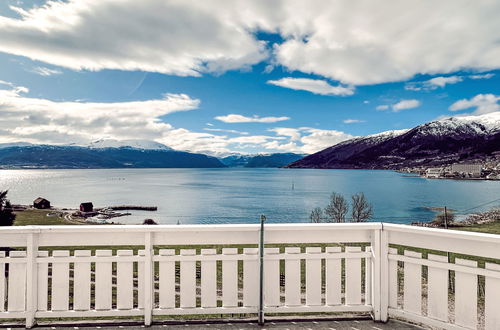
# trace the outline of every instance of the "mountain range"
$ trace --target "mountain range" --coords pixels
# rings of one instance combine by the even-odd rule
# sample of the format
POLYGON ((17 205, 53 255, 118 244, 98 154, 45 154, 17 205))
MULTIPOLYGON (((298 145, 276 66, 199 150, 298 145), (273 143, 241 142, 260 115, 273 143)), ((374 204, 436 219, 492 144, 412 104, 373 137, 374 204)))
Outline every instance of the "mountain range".
POLYGON ((408 130, 390 131, 349 140, 342 142, 323 150, 305 157, 286 166, 290 168, 332 168, 355 169, 401 169, 407 167, 428 167, 445 165, 460 162, 477 162, 493 156, 495 152, 500 152, 500 111, 479 116, 452 117, 433 121, 408 130))
POLYGON ((0 144, 0 168, 209 168, 232 167, 282 167, 303 157, 303 155, 288 153, 249 155, 235 155, 219 158, 205 155, 174 150, 158 142, 146 140, 124 140, 100 139, 83 146, 69 145, 64 146, 44 145, 36 145, 25 142, 0 144))
POLYGON ((155 146, 153 142, 144 143, 140 141, 135 141, 132 146, 128 146, 129 142, 118 143, 114 141, 109 142, 99 141, 88 146, 64 146, 17 144, 0 145, 0 167, 5 168, 213 168, 226 167, 217 158, 201 154, 175 151, 163 145, 155 146))
POLYGON ((233 155, 225 157, 220 159, 223 164, 229 167, 236 167, 259 168, 274 168, 283 167, 290 163, 298 160, 304 157, 304 155, 292 153, 277 153, 273 154, 244 155, 233 155))

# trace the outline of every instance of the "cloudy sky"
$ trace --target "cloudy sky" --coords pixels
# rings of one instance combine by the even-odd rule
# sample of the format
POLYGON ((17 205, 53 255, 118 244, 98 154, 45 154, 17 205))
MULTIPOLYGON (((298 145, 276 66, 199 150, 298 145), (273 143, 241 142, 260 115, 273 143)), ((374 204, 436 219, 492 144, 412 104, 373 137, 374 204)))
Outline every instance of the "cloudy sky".
POLYGON ((98 139, 144 139, 157 141, 176 149, 215 154, 269 152, 289 152, 312 153, 351 137, 410 127, 444 116, 471 114, 477 115, 500 110, 500 2, 495 0, 384 1, 270 0, 203 0, 162 1, 154 0, 86 0, 64 1, 28 0, 1 0, 0 5, 0 143, 20 142, 84 145, 98 139))

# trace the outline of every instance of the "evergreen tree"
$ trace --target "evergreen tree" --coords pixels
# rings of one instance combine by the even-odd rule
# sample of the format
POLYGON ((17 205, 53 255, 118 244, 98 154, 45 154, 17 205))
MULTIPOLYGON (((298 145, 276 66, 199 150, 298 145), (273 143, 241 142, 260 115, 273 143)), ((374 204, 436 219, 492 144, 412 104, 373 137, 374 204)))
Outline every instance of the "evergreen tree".
POLYGON ((4 191, 0 191, 0 226, 12 226, 14 222, 16 216, 13 212, 11 203, 10 202, 7 198, 8 189, 4 191))

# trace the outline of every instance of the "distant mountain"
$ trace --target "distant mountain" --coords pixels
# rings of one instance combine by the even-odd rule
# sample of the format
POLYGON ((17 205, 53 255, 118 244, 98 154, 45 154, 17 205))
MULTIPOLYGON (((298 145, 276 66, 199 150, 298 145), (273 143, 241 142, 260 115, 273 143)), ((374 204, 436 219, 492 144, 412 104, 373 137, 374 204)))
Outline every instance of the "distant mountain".
POLYGON ((253 157, 254 156, 246 155, 232 155, 227 157, 219 158, 219 159, 223 164, 229 167, 243 167, 248 163, 249 159, 253 157))
POLYGON ((122 140, 106 139, 97 140, 92 142, 87 147, 97 149, 112 148, 118 148, 125 147, 138 149, 151 150, 168 150, 173 151, 173 149, 162 144, 154 141, 144 140, 122 140))
POLYGON ((398 169, 406 167, 435 166, 450 164, 460 161, 478 161, 490 156, 496 151, 500 151, 500 113, 496 112, 480 116, 455 117, 435 121, 421 125, 409 130, 391 131, 345 141, 292 163, 286 167, 293 168, 341 168, 364 169, 398 169))
POLYGON ((297 154, 291 153, 276 153, 274 154, 248 155, 236 155, 230 156, 220 159, 223 164, 230 167, 236 167, 259 168, 275 168, 282 167, 290 163, 298 160, 304 157, 304 155, 297 154))
POLYGON ((140 148, 128 146, 114 147, 104 147, 101 143, 101 147, 60 146, 38 145, 0 147, 0 167, 5 168, 214 168, 225 167, 217 158, 193 153, 174 151, 167 147, 162 149, 140 148))

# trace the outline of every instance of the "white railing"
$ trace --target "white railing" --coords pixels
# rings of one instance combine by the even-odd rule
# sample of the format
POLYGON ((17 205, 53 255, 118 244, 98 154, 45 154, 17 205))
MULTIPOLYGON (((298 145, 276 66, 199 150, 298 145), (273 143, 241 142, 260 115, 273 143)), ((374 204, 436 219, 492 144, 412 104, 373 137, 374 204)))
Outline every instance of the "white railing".
POLYGON ((375 321, 385 321, 390 317, 397 317, 447 329, 500 329, 500 266, 487 258, 500 260, 500 236, 459 232, 377 223, 359 224, 270 224, 265 230, 263 306, 259 306, 259 225, 125 226, 106 226, 16 227, 0 229, 0 247, 10 247, 9 251, 0 253, 0 319, 25 318, 27 327, 33 326, 38 318, 61 317, 83 317, 144 316, 145 325, 151 324, 154 315, 258 314, 260 307, 265 314, 357 312, 371 313, 375 321), (466 259, 455 254, 479 257, 466 259))

